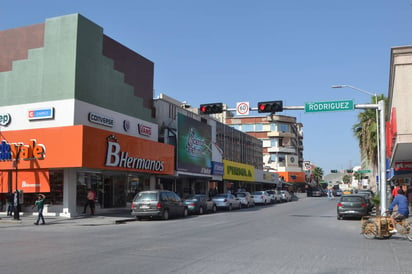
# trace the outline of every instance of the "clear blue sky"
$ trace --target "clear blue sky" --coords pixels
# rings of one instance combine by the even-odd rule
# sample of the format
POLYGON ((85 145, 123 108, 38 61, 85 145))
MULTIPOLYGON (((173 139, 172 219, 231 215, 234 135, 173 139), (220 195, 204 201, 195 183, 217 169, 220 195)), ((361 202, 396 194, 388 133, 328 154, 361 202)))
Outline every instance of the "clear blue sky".
MULTIPOLYGON (((222 102, 234 108, 237 102, 248 101, 255 108, 258 101, 283 100, 285 106, 302 106, 307 102, 314 102, 353 99, 355 103, 370 103, 370 96, 351 89, 330 89, 333 84, 347 84, 378 94, 388 95, 390 51, 391 47, 412 45, 412 0, 347 0, 343 1, 323 0, 278 1, 270 0, 251 1, 237 0, 210 0, 204 1, 182 0, 149 1, 145 0, 97 1, 74 0, 68 1, 45 0, 41 1, 2 1, 0 8, 0 30, 4 30, 43 22, 48 18, 75 13, 79 13, 104 28, 104 33, 155 63, 155 96, 163 93, 196 107, 201 103, 222 102)), ((286 111, 281 114, 295 116, 304 126, 304 158, 324 169, 326 175, 332 169, 344 169, 360 164, 359 148, 351 130, 359 110, 345 112, 307 113, 300 111, 286 111)))

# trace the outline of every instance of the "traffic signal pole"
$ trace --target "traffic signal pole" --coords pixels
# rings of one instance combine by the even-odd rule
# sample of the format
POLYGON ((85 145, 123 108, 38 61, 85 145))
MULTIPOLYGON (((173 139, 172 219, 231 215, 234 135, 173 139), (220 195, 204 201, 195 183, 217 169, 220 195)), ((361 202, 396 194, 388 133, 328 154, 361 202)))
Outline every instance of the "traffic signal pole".
MULTIPOLYGON (((373 109, 378 110, 380 119, 379 121, 380 137, 378 141, 379 143, 379 150, 377 154, 380 159, 378 159, 378 169, 380 172, 379 188, 381 204, 381 215, 384 215, 387 205, 386 163, 386 142, 385 119, 385 101, 381 100, 375 104, 353 104, 352 100, 345 100, 347 101, 323 102, 320 106, 318 103, 312 104, 312 110, 306 108, 306 106, 283 106, 283 101, 275 101, 259 102, 257 108, 250 108, 251 111, 258 111, 259 113, 272 111, 272 114, 286 110, 304 110, 305 112, 326 111, 344 110, 363 109, 373 109), (263 105, 269 105, 272 104, 272 108, 268 106, 263 107, 263 105), (273 111, 275 108, 279 111, 273 111), (322 106, 322 109, 319 107, 322 106)), ((238 109, 232 108, 228 108, 223 111, 235 111, 238 109)))

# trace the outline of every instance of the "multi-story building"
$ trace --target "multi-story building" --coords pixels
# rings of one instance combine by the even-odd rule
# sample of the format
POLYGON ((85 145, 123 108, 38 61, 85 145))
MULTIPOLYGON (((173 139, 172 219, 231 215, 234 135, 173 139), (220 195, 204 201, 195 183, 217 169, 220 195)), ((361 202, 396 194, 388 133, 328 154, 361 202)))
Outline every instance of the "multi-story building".
POLYGON ((154 101, 157 122, 159 126, 159 140, 164 143, 174 145, 175 149, 176 169, 174 176, 162 176, 162 183, 164 187, 179 193, 194 193, 214 191, 220 192, 233 191, 244 189, 251 191, 265 187, 274 187, 277 182, 277 177, 262 169, 262 141, 256 138, 222 123, 208 115, 200 115, 197 108, 192 108, 186 103, 180 102, 162 93, 154 101))
POLYGON ((276 173, 287 183, 305 183, 305 174, 302 169, 303 163, 303 137, 302 124, 297 122, 295 117, 280 115, 267 115, 269 116, 249 117, 243 117, 239 116, 233 117, 226 117, 225 122, 229 125, 258 139, 262 140, 263 150, 263 169, 272 172, 276 173))
POLYGON ((390 76, 389 80, 388 107, 386 111, 387 116, 386 131, 387 135, 386 142, 386 156, 388 160, 388 169, 390 166, 390 172, 387 179, 403 184, 410 185, 412 177, 412 123, 409 121, 412 114, 411 104, 412 106, 412 78, 410 77, 412 73, 412 46, 405 46, 403 47, 396 47, 391 49, 390 76))

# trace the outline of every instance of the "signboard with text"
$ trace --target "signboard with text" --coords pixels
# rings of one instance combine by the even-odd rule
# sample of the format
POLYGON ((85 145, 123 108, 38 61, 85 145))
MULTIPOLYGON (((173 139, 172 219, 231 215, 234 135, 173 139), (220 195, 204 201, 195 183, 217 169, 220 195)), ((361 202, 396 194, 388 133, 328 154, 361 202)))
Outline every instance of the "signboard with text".
POLYGON ((305 112, 317 112, 336 111, 340 111, 353 110, 354 108, 353 100, 342 100, 338 101, 318 102, 305 103, 305 112))

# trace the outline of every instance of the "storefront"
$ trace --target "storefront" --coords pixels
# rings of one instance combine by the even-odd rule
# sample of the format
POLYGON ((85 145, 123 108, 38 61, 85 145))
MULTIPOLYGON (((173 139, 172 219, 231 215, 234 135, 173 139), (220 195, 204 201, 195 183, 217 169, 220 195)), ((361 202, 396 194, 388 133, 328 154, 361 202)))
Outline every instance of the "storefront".
POLYGON ((87 189, 91 187, 97 194, 97 206, 101 208, 126 207, 135 194, 140 190, 157 188, 158 176, 174 174, 174 147, 169 145, 82 125, 73 126, 14 131, 6 131, 2 133, 0 149, 0 193, 13 192, 17 189, 23 191, 24 195, 23 206, 31 206, 37 193, 43 193, 47 196, 46 201, 49 205, 49 211, 54 211, 58 214, 69 217, 78 214, 84 203, 87 189))
POLYGON ((223 160, 224 170, 223 181, 224 179, 224 192, 230 191, 235 192, 240 189, 252 192, 255 190, 255 169, 253 166, 226 160, 223 160))

